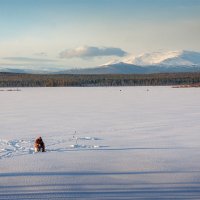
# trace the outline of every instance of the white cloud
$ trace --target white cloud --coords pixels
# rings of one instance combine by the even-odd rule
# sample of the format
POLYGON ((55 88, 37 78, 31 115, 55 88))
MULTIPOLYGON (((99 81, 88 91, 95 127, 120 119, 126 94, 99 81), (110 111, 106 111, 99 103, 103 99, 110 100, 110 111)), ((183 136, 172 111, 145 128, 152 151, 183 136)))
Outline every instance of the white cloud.
POLYGON ((128 53, 119 48, 109 47, 98 47, 86 46, 82 46, 84 47, 80 47, 73 49, 69 49, 65 50, 60 53, 60 58, 71 58, 75 57, 84 58, 95 57, 112 56, 117 56, 122 57, 126 55, 128 53))
POLYGON ((24 57, 5 57, 2 59, 6 60, 20 62, 32 62, 30 63, 35 62, 55 62, 55 60, 51 59, 40 59, 36 58, 24 57))
POLYGON ((47 53, 45 52, 38 52, 40 53, 35 53, 33 54, 34 56, 45 57, 47 56, 47 53))

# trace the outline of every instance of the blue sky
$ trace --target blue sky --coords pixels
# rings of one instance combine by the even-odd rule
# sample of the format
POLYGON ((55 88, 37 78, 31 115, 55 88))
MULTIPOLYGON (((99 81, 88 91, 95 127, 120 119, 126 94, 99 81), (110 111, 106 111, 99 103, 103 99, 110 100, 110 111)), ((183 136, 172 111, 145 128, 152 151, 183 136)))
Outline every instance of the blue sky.
POLYGON ((100 65, 112 59, 120 58, 132 54, 136 55, 140 53, 164 50, 187 50, 200 51, 200 0, 0 0, 0 67, 17 66, 28 68, 63 67, 67 68, 82 67, 90 67, 100 65))

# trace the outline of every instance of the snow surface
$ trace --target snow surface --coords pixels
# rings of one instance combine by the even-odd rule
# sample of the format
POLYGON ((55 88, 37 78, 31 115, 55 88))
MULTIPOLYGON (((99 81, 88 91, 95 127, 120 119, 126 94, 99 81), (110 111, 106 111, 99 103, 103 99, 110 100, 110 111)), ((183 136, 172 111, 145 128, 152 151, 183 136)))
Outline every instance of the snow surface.
POLYGON ((21 91, 0 91, 0 199, 82 199, 195 199, 200 199, 200 101, 200 88, 143 87, 114 87, 100 88, 21 88, 21 91), (47 153, 33 153, 33 147, 34 139, 41 135, 47 148, 47 153))

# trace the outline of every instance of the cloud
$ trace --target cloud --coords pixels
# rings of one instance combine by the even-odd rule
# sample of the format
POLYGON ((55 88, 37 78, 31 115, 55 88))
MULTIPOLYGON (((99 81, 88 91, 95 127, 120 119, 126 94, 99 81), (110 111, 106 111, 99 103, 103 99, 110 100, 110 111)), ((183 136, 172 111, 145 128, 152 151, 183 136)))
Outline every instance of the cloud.
POLYGON ((68 49, 63 51, 59 54, 60 56, 60 58, 72 58, 76 57, 83 58, 96 57, 111 56, 115 56, 122 57, 126 55, 128 53, 119 48, 107 47, 98 47, 86 46, 82 46, 84 47, 80 47, 73 49, 68 49))
POLYGON ((11 61, 24 62, 32 62, 30 63, 35 62, 55 62, 55 60, 49 59, 40 59, 36 58, 24 57, 5 57, 2 59, 11 61))
POLYGON ((38 56, 45 57, 47 56, 47 53, 45 52, 41 52, 33 54, 34 56, 38 56))

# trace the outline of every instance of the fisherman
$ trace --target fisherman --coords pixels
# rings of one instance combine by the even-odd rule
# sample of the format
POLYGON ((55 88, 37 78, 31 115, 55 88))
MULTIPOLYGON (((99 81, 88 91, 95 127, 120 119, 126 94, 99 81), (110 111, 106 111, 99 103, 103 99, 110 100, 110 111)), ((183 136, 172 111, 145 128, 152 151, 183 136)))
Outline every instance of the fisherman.
POLYGON ((41 137, 38 137, 35 141, 34 148, 35 146, 35 152, 39 152, 40 151, 45 152, 45 145, 41 137))

